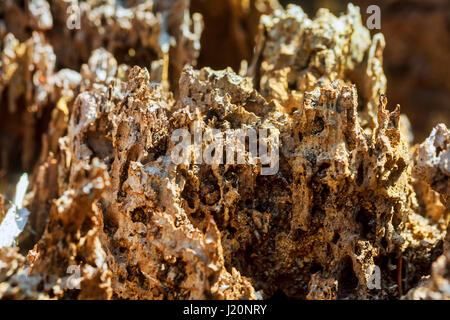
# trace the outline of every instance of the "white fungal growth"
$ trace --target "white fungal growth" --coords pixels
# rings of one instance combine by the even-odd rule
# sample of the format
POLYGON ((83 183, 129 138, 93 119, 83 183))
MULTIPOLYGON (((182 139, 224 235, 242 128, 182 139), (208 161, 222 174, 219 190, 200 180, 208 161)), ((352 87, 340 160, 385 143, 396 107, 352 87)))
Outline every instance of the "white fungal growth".
POLYGON ((23 200, 25 196, 29 181, 28 180, 28 176, 25 172, 21 177, 16 187, 16 191, 13 205, 8 211, 4 219, 0 225, 0 248, 14 245, 15 240, 17 237, 23 230, 26 224, 29 215, 29 211, 23 207, 23 200))

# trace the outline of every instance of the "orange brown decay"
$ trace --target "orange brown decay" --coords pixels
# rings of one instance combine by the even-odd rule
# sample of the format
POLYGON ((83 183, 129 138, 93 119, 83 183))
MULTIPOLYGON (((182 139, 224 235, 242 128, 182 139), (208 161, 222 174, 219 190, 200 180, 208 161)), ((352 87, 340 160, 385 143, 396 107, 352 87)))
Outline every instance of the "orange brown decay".
MULTIPOLYGON (((174 7, 164 0, 122 7, 124 23, 107 19, 106 29, 112 33, 107 38, 95 22, 109 11, 103 6, 98 17, 83 14, 84 27, 63 41, 76 41, 76 33, 90 36, 81 51, 64 54, 64 46, 41 29, 29 40, 18 40, 12 33, 4 36, 3 58, 32 70, 32 74, 3 71, 3 88, 15 112, 8 119, 22 119, 13 115, 31 113, 24 118, 35 124, 40 110, 46 110, 47 125, 41 131, 30 125, 28 132, 16 131, 18 141, 26 142, 23 136, 41 138, 39 159, 27 154, 23 161, 34 168, 29 202, 31 230, 38 230, 36 239, 25 233, 21 248, 27 253, 27 263, 20 254, 5 249, 0 256, 5 265, 17 260, 17 274, 30 267, 30 281, 17 284, 17 277, 0 277, 7 286, 5 297, 76 299, 264 299, 280 291, 292 299, 389 299, 415 288, 441 253, 440 244, 445 237, 446 215, 441 202, 432 192, 442 191, 446 167, 437 152, 429 154, 435 165, 422 171, 430 186, 414 180, 413 165, 422 163, 421 149, 412 149, 408 120, 397 107, 390 112, 385 94, 387 82, 383 69, 384 35, 371 35, 362 23, 359 9, 351 5, 339 17, 322 8, 312 20, 296 5, 269 12, 259 22, 254 55, 248 69, 243 68, 239 75, 230 69, 193 68, 199 53, 200 17, 189 14, 189 1, 176 1, 174 7), (280 131, 279 172, 270 176, 260 176, 258 165, 177 165, 169 160, 175 143, 170 138, 175 129, 192 130, 195 118, 207 126, 223 129, 267 128, 280 131), (63 64, 75 64, 78 70, 58 69, 56 61, 43 66, 37 62, 54 52, 63 64), (376 265, 381 270, 380 289, 369 289, 369 270, 376 265), (80 269, 80 288, 74 290, 67 286, 71 265, 80 269), (124 43, 115 38, 124 31, 128 35, 143 22, 143 38, 131 37, 124 43), (176 39, 163 48, 156 39, 167 34, 176 39), (12 89, 16 80, 32 91, 12 89), (95 39, 105 39, 108 48, 97 47, 95 39), (32 53, 39 53, 33 61, 26 58, 32 53), (125 51, 140 47, 129 57, 125 51), (151 19, 140 21, 145 11, 151 19), (402 269, 406 270, 408 277, 402 277, 402 269)), ((432 275, 434 283, 446 280, 440 257, 432 275)), ((52 17, 55 24, 62 23, 65 15, 52 17)), ((87 11, 97 7, 95 1, 88 1, 87 11)))

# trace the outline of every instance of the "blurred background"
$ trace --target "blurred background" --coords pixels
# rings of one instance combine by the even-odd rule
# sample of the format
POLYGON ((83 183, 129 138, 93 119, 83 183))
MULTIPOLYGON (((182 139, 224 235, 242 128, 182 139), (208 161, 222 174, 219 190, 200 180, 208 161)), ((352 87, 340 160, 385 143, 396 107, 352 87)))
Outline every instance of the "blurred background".
MULTIPOLYGON (((432 128, 440 121, 450 126, 450 0, 289 0, 279 0, 284 7, 290 3, 299 4, 310 17, 314 17, 319 8, 325 7, 337 15, 345 11, 348 1, 359 6, 363 17, 363 22, 368 19, 367 7, 375 4, 381 8, 381 30, 373 30, 372 34, 382 32, 386 39, 386 48, 384 54, 384 69, 389 82, 387 94, 390 105, 400 104, 402 112, 407 114, 411 122, 416 143, 422 142, 430 133, 432 128)), ((201 12, 205 20, 205 28, 202 38, 202 48, 198 67, 209 66, 216 68, 224 68, 231 65, 237 72, 241 59, 251 60, 253 45, 260 13, 268 10, 263 4, 271 1, 241 1, 258 8, 245 13, 236 11, 235 1, 217 1, 203 0, 193 0, 191 11, 201 12)), ((274 0, 271 6, 277 6, 274 0)))

